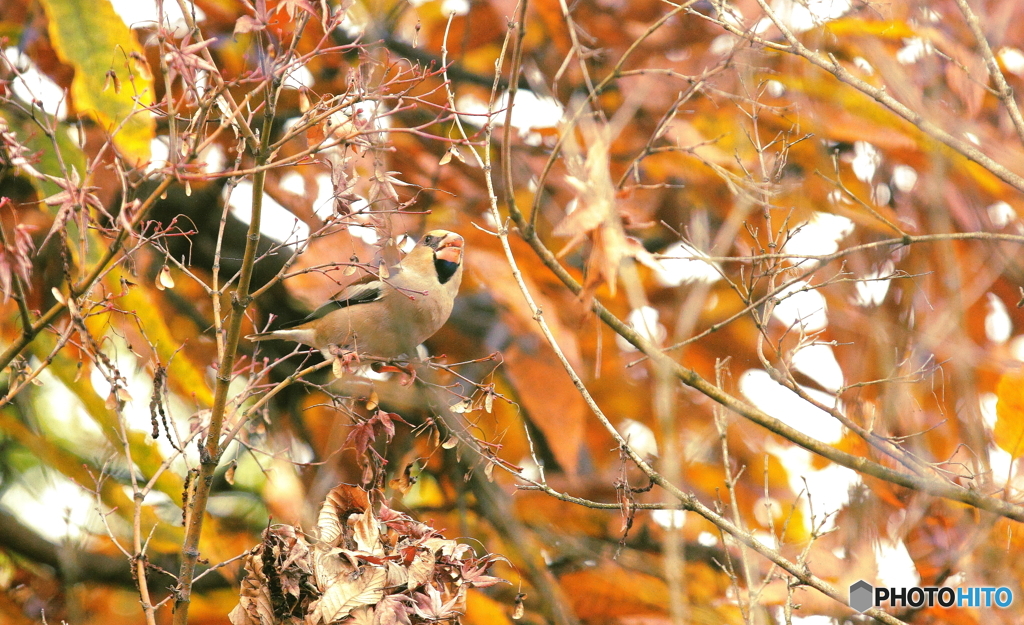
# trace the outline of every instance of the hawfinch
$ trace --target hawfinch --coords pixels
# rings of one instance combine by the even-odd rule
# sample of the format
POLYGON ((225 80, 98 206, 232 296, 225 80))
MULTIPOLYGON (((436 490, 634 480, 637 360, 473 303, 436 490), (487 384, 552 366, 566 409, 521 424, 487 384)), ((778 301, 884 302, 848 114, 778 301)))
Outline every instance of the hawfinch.
POLYGON ((417 346, 440 329, 449 317, 462 279, 464 238, 457 234, 443 230, 435 230, 425 235, 384 280, 371 274, 345 288, 311 315, 312 320, 292 328, 250 335, 249 339, 255 341, 274 339, 290 340, 319 349, 328 358, 347 352, 386 359, 415 355, 417 346))

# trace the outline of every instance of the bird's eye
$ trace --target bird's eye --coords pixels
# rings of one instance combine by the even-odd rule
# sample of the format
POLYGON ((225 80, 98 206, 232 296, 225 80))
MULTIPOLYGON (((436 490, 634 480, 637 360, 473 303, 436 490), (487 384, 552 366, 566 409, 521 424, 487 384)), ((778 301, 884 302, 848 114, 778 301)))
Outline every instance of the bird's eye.
POLYGON ((425 245, 429 245, 434 241, 434 237, 430 235, 426 235, 428 236, 424 237, 423 241, 425 245))

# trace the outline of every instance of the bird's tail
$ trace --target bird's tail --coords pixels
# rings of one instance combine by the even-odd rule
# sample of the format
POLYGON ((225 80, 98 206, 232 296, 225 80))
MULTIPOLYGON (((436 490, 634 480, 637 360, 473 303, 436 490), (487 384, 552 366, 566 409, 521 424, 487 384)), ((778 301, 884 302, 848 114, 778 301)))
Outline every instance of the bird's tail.
POLYGON ((313 331, 309 329, 304 329, 297 328, 293 329, 285 329, 268 332, 264 332, 253 334, 246 336, 247 339, 254 342, 279 339, 292 341, 308 345, 312 345, 313 335, 313 331))

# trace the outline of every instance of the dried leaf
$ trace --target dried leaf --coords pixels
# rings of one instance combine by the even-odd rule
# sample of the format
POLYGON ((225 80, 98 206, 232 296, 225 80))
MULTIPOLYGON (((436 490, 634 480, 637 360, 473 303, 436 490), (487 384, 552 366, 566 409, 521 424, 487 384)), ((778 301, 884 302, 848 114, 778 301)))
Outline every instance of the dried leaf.
POLYGON ((389 486, 403 495, 408 493, 412 486, 416 483, 416 479, 412 475, 412 469, 415 463, 407 463, 400 477, 395 478, 389 481, 389 486))
POLYGON ((383 556, 385 553, 381 544, 379 523, 370 509, 366 513, 360 514, 356 513, 349 516, 348 523, 352 530, 352 536, 355 542, 357 549, 378 556, 383 556))
POLYGON ((406 585, 409 581, 409 572, 407 568, 393 561, 388 561, 384 563, 388 574, 385 586, 389 588, 395 588, 406 585))
POLYGON ((385 568, 372 566, 363 566, 357 572, 357 578, 350 580, 340 580, 328 587, 317 603, 321 617, 325 623, 329 623, 339 620, 348 615, 356 608, 362 606, 373 606, 383 598, 387 574, 385 568))
POLYGON ((249 33, 264 30, 266 25, 253 16, 244 15, 238 18, 235 23, 235 27, 233 33, 235 35, 249 33))
POLYGON ((518 620, 522 618, 525 612, 524 602, 528 594, 520 592, 516 596, 514 602, 514 608, 512 616, 513 619, 518 620))
POLYGON ((408 568, 408 588, 412 590, 417 588, 432 578, 434 569, 436 562, 436 558, 433 551, 428 549, 419 549, 416 553, 408 568))
POLYGON ((345 530, 343 523, 350 513, 361 513, 367 510, 369 506, 368 494, 360 487, 348 484, 341 484, 329 492, 322 507, 318 520, 319 539, 331 546, 336 546, 345 530))
POLYGON ((460 414, 464 413, 469 412, 473 409, 473 405, 471 399, 467 399, 457 403, 453 405, 449 408, 451 412, 460 414))
POLYGON ((270 585, 263 571, 263 561, 259 556, 250 554, 244 558, 246 574, 242 581, 238 605, 229 613, 229 619, 232 625, 262 625, 276 621, 273 610, 270 594, 270 585))
POLYGON ((460 587, 453 597, 446 602, 440 592, 431 584, 427 584, 424 592, 413 593, 412 597, 415 602, 413 609, 419 617, 432 621, 436 621, 451 618, 459 615, 456 609, 463 599, 464 587, 460 587))
POLYGON ((162 291, 166 289, 172 289, 176 286, 168 266, 164 265, 159 272, 156 283, 156 288, 162 291))
POLYGON ((349 617, 345 622, 346 625, 381 625, 387 621, 378 620, 376 608, 369 606, 359 606, 351 612, 349 617))
POLYGON ((384 597, 377 605, 375 609, 375 618, 374 625, 411 625, 410 615, 411 611, 410 605, 411 600, 408 596, 401 594, 392 594, 384 597))
POLYGON ((364 454, 369 446, 376 438, 375 423, 373 419, 371 419, 354 424, 345 441, 346 446, 351 445, 356 451, 360 455, 364 454))

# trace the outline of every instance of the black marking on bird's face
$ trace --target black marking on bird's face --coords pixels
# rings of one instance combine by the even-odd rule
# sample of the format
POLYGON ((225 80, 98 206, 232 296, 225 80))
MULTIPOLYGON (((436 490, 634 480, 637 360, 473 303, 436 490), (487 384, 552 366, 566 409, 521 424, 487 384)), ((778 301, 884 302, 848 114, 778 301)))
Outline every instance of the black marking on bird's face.
POLYGON ((434 264, 439 283, 443 285, 447 283, 453 276, 459 267, 458 263, 441 259, 439 259, 435 255, 434 264))

